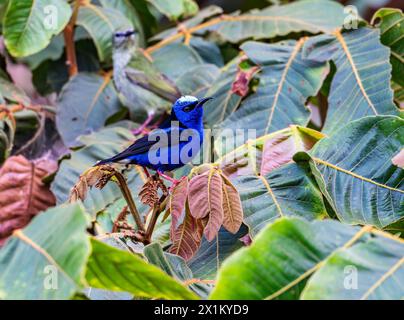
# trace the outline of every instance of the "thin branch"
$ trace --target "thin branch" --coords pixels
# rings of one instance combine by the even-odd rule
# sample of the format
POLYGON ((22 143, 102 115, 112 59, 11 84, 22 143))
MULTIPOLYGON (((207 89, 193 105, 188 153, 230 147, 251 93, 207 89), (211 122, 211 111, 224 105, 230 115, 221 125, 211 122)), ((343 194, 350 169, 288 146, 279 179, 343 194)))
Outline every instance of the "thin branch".
POLYGON ((67 57, 66 63, 69 68, 69 76, 72 77, 78 73, 78 69, 77 62, 75 47, 74 36, 75 27, 79 10, 81 4, 81 0, 76 0, 74 4, 73 13, 71 18, 64 30, 64 36, 66 55, 66 59, 67 57))
POLYGON ((118 181, 118 184, 125 199, 129 207, 131 213, 134 219, 139 231, 145 232, 145 228, 140 216, 140 215, 137 209, 131 193, 128 187, 125 179, 121 173, 117 172, 114 174, 118 181))
POLYGON ((152 214, 151 219, 148 225, 145 235, 145 240, 149 242, 150 244, 153 232, 158 219, 159 215, 165 210, 167 202, 167 195, 163 194, 160 199, 156 204, 154 207, 152 214))

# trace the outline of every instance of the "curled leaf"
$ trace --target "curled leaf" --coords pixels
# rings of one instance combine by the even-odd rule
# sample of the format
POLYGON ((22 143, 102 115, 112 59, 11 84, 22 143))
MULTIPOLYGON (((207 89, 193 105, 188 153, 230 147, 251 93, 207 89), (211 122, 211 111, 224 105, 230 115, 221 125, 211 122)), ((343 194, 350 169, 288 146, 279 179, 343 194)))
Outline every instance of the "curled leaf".
POLYGON ((158 191, 159 185, 159 180, 155 179, 155 177, 154 176, 150 176, 147 180, 146 182, 143 186, 139 194, 140 200, 142 203, 152 207, 159 201, 158 191))
POLYGON ((79 182, 76 183, 71 190, 69 200, 70 203, 75 202, 78 200, 82 200, 83 201, 86 197, 89 188, 94 187, 102 189, 115 174, 116 172, 112 166, 108 165, 103 165, 99 166, 93 167, 80 176, 79 182))
POLYGON ((57 168, 56 162, 43 158, 35 161, 31 161, 22 156, 14 156, 7 159, 0 171, 0 245, 4 242, 7 237, 10 236, 13 230, 22 228, 28 224, 35 215, 51 206, 55 205, 55 198, 47 185, 45 185, 42 179, 55 171, 57 168))

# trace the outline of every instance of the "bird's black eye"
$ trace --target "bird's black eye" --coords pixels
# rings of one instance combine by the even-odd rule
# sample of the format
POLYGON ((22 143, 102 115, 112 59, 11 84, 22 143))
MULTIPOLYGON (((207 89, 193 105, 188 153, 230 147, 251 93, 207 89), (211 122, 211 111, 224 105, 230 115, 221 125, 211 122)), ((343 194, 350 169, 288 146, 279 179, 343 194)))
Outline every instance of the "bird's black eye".
POLYGON ((197 101, 194 102, 185 106, 183 109, 184 112, 189 112, 193 110, 196 106, 197 105, 197 101))

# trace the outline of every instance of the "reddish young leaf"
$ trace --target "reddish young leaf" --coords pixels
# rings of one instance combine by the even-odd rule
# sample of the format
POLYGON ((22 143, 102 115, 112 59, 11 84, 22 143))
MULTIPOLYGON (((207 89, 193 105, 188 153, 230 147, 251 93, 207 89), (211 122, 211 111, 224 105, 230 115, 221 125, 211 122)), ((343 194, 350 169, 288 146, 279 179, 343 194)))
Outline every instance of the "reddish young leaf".
POLYGON ((392 163, 397 166, 401 168, 404 168, 404 149, 397 154, 397 155, 392 158, 392 163))
POLYGON ((286 131, 274 136, 274 137, 265 141, 262 156, 261 169, 260 171, 261 175, 265 175, 277 168, 291 161, 295 153, 299 151, 307 151, 311 149, 317 141, 325 136, 321 133, 311 129, 295 126, 290 126, 290 130, 286 131))
POLYGON ((189 212, 189 206, 190 205, 186 204, 186 212, 182 223, 176 230, 172 236, 172 245, 169 250, 169 252, 180 256, 186 260, 190 260, 198 250, 202 239, 203 229, 203 225, 202 220, 195 219, 189 212))
POLYGON ((233 184, 223 175, 222 176, 223 182, 222 186, 223 192, 223 213, 224 211, 223 225, 228 231, 234 234, 237 233, 241 226, 243 219, 243 213, 241 201, 240 196, 237 190, 233 184))
POLYGON ((54 205, 56 201, 54 196, 47 186, 43 183, 42 179, 56 170, 57 166, 56 162, 46 159, 41 159, 34 161, 30 161, 22 156, 15 156, 7 159, 0 171, 0 246, 15 229, 20 229, 27 225, 34 216, 40 212, 54 205))
POLYGON ((188 193, 188 178, 181 180, 179 184, 176 185, 171 194, 168 201, 168 208, 170 212, 171 216, 171 237, 174 238, 174 234, 177 229, 179 220, 184 210, 188 193))
POLYGON ((242 97, 246 96, 248 94, 249 90, 249 83, 254 75, 258 70, 260 68, 256 67, 253 67, 247 70, 239 69, 238 74, 237 72, 236 78, 232 85, 232 93, 236 94, 242 97))

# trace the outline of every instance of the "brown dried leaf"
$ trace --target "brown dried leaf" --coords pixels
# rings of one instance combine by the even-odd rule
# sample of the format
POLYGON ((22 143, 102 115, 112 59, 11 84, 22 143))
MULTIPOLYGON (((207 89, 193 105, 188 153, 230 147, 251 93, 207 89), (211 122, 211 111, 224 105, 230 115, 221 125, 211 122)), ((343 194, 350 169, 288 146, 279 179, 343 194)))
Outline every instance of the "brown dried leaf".
POLYGON ((235 81, 233 82, 231 92, 238 95, 242 97, 244 97, 248 94, 249 90, 249 84, 251 80, 254 75, 259 69, 259 68, 255 66, 247 70, 243 70, 239 68, 235 81))
POLYGON ((99 166, 93 167, 80 176, 79 182, 73 187, 70 193, 69 201, 70 203, 75 202, 79 200, 85 200, 87 193, 90 188, 95 186, 97 188, 102 189, 114 175, 116 171, 112 166, 108 165, 103 165, 99 166))
POLYGON ((401 168, 404 168, 404 149, 402 149, 397 155, 392 158, 392 163, 397 166, 401 168))
POLYGON ((147 180, 145 184, 143 186, 139 194, 140 200, 143 204, 149 205, 150 207, 154 207, 155 204, 159 201, 158 190, 160 184, 159 180, 156 180, 154 176, 150 176, 147 180))
POLYGON ((172 239, 171 239, 173 244, 170 248, 169 252, 180 256, 187 261, 191 259, 195 254, 198 250, 202 239, 203 229, 203 224, 202 220, 195 219, 189 212, 189 205, 187 201, 186 207, 186 211, 183 222, 177 229, 174 233, 172 239))
POLYGON ((43 178, 54 172, 57 168, 56 162, 45 158, 34 161, 30 161, 22 156, 15 156, 7 159, 0 171, 0 245, 4 242, 7 237, 10 236, 13 230, 22 228, 28 224, 33 217, 41 211, 45 210, 49 207, 54 206, 56 201, 54 196, 47 185, 42 182, 43 178))
POLYGON ((181 180, 179 184, 176 185, 171 194, 168 201, 168 207, 172 218, 171 223, 171 237, 173 238, 180 218, 185 206, 186 201, 188 193, 188 188, 189 184, 188 182, 188 178, 181 180))
POLYGON ((222 187, 223 191, 223 213, 224 211, 223 225, 228 231, 234 234, 238 232, 241 226, 243 219, 243 213, 241 201, 240 196, 237 190, 233 184, 222 174, 223 183, 222 187))

